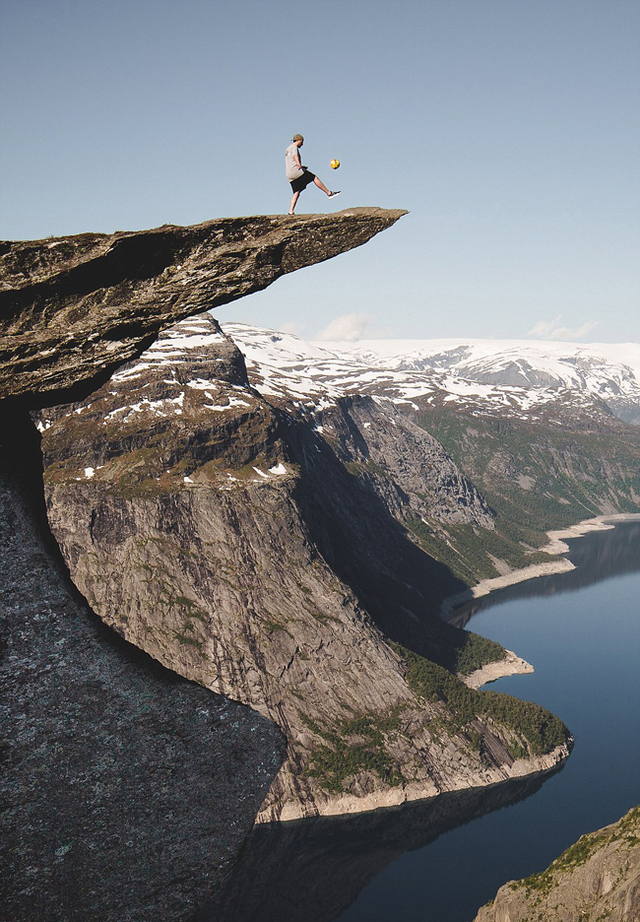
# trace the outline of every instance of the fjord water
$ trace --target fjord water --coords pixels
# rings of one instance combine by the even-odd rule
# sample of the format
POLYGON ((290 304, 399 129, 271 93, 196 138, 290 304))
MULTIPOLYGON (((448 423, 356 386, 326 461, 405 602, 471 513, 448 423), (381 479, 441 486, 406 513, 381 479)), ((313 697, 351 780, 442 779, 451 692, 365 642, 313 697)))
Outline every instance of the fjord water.
POLYGON ((575 737, 575 748, 563 769, 543 779, 528 779, 360 816, 316 820, 270 827, 257 827, 237 868, 208 909, 196 917, 203 922, 244 922, 286 919, 290 922, 468 922, 504 882, 542 870, 579 836, 614 821, 640 800, 640 669, 640 523, 635 520, 569 542, 574 571, 513 586, 492 595, 456 616, 457 622, 516 651, 535 666, 535 674, 501 679, 490 687, 543 705, 565 720, 575 737))

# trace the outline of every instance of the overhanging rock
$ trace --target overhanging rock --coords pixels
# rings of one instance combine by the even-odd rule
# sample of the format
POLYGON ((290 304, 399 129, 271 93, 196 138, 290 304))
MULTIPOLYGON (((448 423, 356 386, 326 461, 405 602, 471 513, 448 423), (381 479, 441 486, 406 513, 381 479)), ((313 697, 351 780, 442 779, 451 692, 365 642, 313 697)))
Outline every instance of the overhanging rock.
POLYGON ((106 234, 91 233, 38 241, 0 242, 0 398, 19 397, 30 407, 51 405, 85 395, 109 377, 118 366, 140 355, 152 342, 160 330, 188 316, 220 306, 267 287, 280 276, 330 258, 362 244, 397 221, 406 211, 359 207, 332 214, 291 217, 283 215, 225 218, 185 227, 167 225, 152 230, 106 234))

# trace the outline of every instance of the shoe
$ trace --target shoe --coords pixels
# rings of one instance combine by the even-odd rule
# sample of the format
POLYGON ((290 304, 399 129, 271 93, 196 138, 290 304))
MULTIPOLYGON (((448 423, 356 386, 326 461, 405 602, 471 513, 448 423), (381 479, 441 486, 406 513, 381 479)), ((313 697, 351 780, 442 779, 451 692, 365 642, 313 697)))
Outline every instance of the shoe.
POLYGON ((341 195, 340 191, 330 191, 328 197, 331 198, 339 195, 340 193, 341 195))

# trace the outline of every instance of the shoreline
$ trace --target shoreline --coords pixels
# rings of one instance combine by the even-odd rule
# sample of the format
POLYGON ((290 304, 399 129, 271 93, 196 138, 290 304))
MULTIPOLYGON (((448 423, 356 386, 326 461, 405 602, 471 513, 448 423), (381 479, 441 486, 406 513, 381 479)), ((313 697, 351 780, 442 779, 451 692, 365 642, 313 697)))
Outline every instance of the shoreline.
MULTIPOLYGON (((451 596, 446 597, 441 604, 439 615, 445 620, 465 604, 489 594, 494 591, 532 579, 572 571, 576 566, 567 558, 559 560, 552 560, 513 570, 505 574, 479 581, 476 585, 451 596)), ((566 540, 586 535, 595 531, 612 529, 617 524, 628 521, 640 521, 640 513, 621 513, 619 514, 604 514, 575 524, 559 530, 551 530, 546 533, 549 542, 538 550, 553 555, 566 554, 569 550, 566 540)))
MULTIPOLYGON (((499 589, 532 579, 574 570, 576 566, 567 558, 531 565, 494 578, 482 580, 475 586, 444 599, 439 612, 441 618, 445 620, 466 604, 499 589)), ((565 542, 570 539, 582 536, 597 531, 614 529, 615 525, 624 522, 640 521, 640 513, 622 513, 618 514, 601 515, 562 529, 547 532, 548 543, 540 549, 550 555, 565 554, 571 549, 565 542)), ((471 688, 478 689, 489 683, 508 676, 533 673, 534 667, 511 651, 506 650, 504 659, 486 665, 466 676, 458 675, 460 679, 471 688)))
MULTIPOLYGON (((445 794, 486 789, 520 779, 542 776, 556 771, 568 758, 573 747, 573 737, 545 754, 517 758, 509 765, 504 764, 485 774, 485 780, 477 783, 481 776, 476 776, 476 783, 464 784, 453 778, 450 784, 440 788, 431 780, 431 786, 418 782, 410 782, 383 790, 378 790, 361 797, 346 793, 316 803, 318 817, 352 816, 434 799, 445 794)), ((315 818, 301 813, 299 804, 290 803, 286 815, 275 818, 259 813, 256 818, 256 825, 295 823, 315 818)))
POLYGON ((487 684, 508 676, 530 674, 535 672, 534 666, 513 652, 505 648, 506 655, 503 659, 486 664, 468 675, 456 675, 462 682, 470 688, 477 690, 487 684))

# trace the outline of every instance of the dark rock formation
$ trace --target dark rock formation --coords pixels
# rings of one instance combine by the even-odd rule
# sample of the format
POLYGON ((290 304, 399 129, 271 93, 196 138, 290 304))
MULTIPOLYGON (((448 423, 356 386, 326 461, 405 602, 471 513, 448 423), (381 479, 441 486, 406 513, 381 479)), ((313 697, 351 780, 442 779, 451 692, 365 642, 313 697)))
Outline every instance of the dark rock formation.
POLYGON ((52 405, 88 393, 124 362, 138 356, 155 338, 159 331, 179 320, 264 289, 282 275, 325 260, 360 245, 398 220, 406 211, 360 208, 327 215, 271 216, 220 219, 189 227, 164 226, 150 231, 87 234, 40 241, 0 243, 0 398, 21 396, 30 406, 52 405))
MULTIPOLYGON (((462 722, 453 717, 445 695, 435 690, 423 695, 408 678, 404 656, 389 641, 395 641, 441 664, 426 665, 466 698, 471 694, 451 673, 475 637, 443 624, 435 615, 440 599, 460 586, 447 569, 420 550, 403 525, 403 516, 428 511, 433 519, 490 525, 491 516, 482 500, 437 443, 394 410, 371 399, 347 400, 323 412, 322 432, 305 408, 272 404, 248 383, 241 355, 209 316, 183 321, 85 401, 37 414, 42 433, 48 517, 74 580, 94 610, 117 631, 176 672, 251 706, 278 723, 288 738, 288 758, 260 812, 261 820, 360 811, 548 769, 568 754, 562 734, 552 746, 533 752, 514 726, 467 711, 462 722)), ((489 659, 501 658, 502 648, 474 639, 490 646, 489 659)))
POLYGON ((510 882, 501 887, 495 899, 480 910, 474 922, 527 922, 534 919, 552 920, 556 922, 575 922, 579 920, 606 920, 610 922, 635 922, 640 916, 640 807, 635 807, 617 822, 595 832, 583 836, 544 871, 523 880, 510 882))
POLYGON ((2 835, 0 874, 4 887, 0 917, 8 922, 158 922, 184 919, 206 898, 234 860, 284 755, 280 731, 253 711, 180 678, 119 637, 93 614, 71 583, 46 526, 39 455, 31 422, 5 410, 0 419, 0 651, 0 709, 3 734, 0 792, 2 835))

